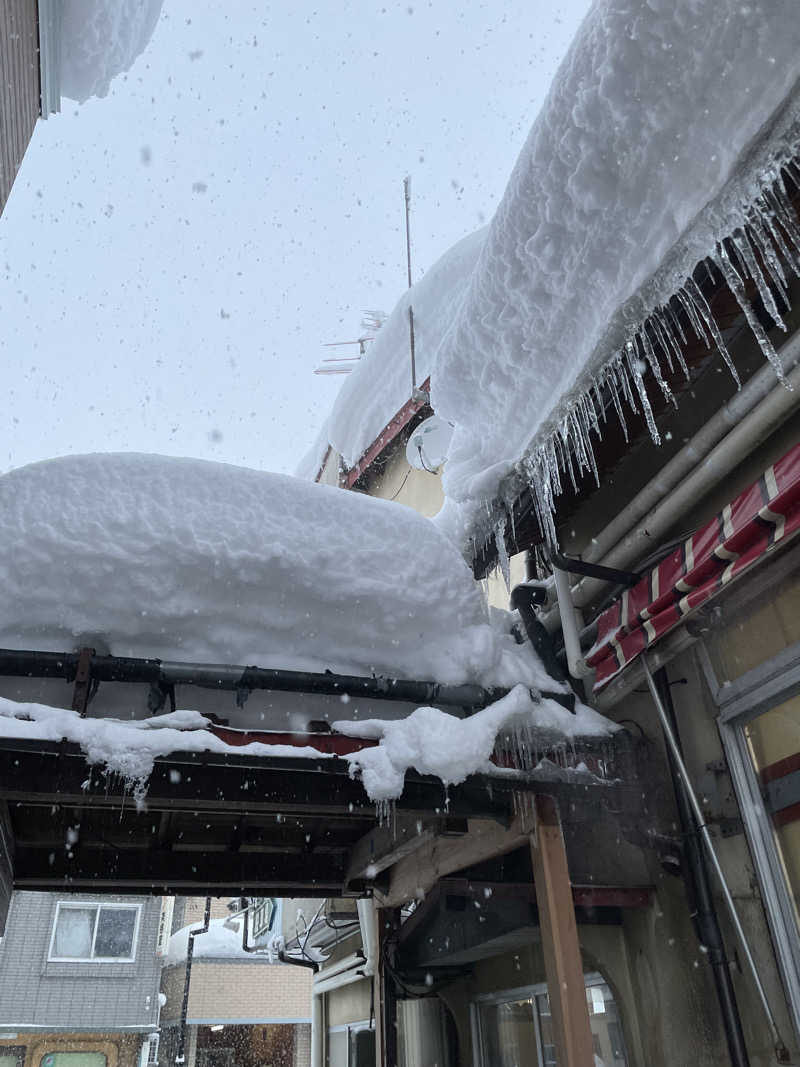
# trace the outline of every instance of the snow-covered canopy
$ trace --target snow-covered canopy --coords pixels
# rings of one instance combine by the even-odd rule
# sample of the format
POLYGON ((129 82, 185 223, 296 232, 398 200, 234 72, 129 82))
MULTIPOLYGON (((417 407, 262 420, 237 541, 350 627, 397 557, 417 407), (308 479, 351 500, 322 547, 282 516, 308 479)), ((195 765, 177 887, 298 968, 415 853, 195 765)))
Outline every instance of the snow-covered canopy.
MULTIPOLYGON (((426 355, 434 409, 456 426, 443 479, 450 519, 474 529, 507 476, 515 470, 532 485, 546 522, 565 452, 575 456, 580 467, 592 467, 589 433, 599 428, 591 389, 599 380, 649 409, 640 367, 648 362, 659 380, 651 337, 670 351, 673 327, 662 306, 678 296, 696 333, 713 344, 720 340, 701 297, 687 281, 698 261, 713 255, 735 293, 738 273, 749 273, 763 291, 753 247, 771 264, 785 239, 770 224, 770 204, 756 201, 798 147, 798 131, 790 100, 800 71, 800 27, 795 0, 718 0, 598 0, 589 12, 558 73, 511 176, 507 190, 486 235, 463 242, 440 260, 435 270, 448 271, 450 257, 468 248, 451 283, 430 286, 428 307, 412 293, 417 331, 424 332, 428 315, 435 324, 436 350, 426 355), (750 220, 738 264, 729 265, 717 244, 750 220)), ((403 386, 407 361, 401 344, 376 345, 347 381, 329 424, 329 439, 351 464, 399 406, 394 386, 381 388, 399 366, 403 386), (352 417, 359 399, 374 414, 349 429, 336 415, 352 417)), ((399 330, 409 296, 405 296, 392 316, 399 330)))
POLYGON ((490 622, 480 591, 459 554, 428 520, 397 504, 273 474, 204 461, 135 454, 98 454, 58 459, 17 469, 0 478, 0 566, 4 593, 0 607, 0 647, 63 651, 85 644, 120 655, 364 674, 384 674, 448 682, 549 684, 534 655, 490 622))
POLYGON ((63 0, 60 13, 60 86, 62 94, 81 103, 93 96, 102 97, 107 95, 112 79, 121 73, 128 71, 150 41, 161 12, 163 0, 63 0))

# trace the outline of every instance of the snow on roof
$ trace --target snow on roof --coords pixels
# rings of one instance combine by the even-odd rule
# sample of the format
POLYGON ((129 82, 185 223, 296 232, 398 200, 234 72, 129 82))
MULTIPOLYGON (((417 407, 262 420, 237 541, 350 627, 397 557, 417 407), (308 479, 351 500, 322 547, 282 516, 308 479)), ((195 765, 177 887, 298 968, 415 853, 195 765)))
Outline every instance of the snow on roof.
POLYGON ((163 0, 63 0, 60 15, 60 86, 62 94, 81 103, 93 96, 106 97, 113 78, 129 69, 150 41, 160 15, 163 0))
MULTIPOLYGON (((431 375, 437 350, 453 321, 486 238, 488 228, 484 227, 461 240, 444 254, 413 287, 404 294, 359 363, 344 381, 335 401, 327 425, 312 451, 317 456, 323 451, 322 435, 330 442, 349 467, 354 465, 411 395, 411 374, 408 307, 412 305, 414 314, 416 379, 419 386, 431 375)), ((311 465, 304 460, 302 472, 307 473, 311 465)))
POLYGON ((134 454, 98 454, 57 459, 14 470, 0 478, 0 570, 4 579, 0 618, 0 647, 68 651, 85 644, 118 655, 344 673, 389 675, 446 682, 553 687, 529 646, 521 647, 488 616, 479 587, 459 554, 429 520, 398 504, 274 474, 206 461, 134 454))
MULTIPOLYGON (((778 167, 796 154, 800 127, 791 93, 800 73, 800 25, 794 0, 655 3, 650 0, 599 0, 590 10, 556 76, 544 106, 534 124, 487 235, 482 230, 453 274, 455 285, 431 285, 424 308, 415 306, 415 326, 423 332, 428 315, 437 324, 434 347, 425 354, 434 410, 456 426, 443 479, 447 504, 439 525, 453 536, 485 535, 503 522, 504 503, 530 483, 544 529, 554 538, 551 513, 562 475, 572 463, 580 471, 594 468, 591 435, 600 433, 599 387, 610 389, 622 418, 623 403, 641 405, 657 441, 642 368, 668 393, 658 361, 672 359, 679 342, 678 313, 698 337, 727 356, 721 336, 691 275, 698 262, 709 256, 739 300, 768 359, 774 353, 745 298, 741 277, 753 277, 769 310, 774 304, 753 252, 759 252, 773 283, 781 290, 781 267, 774 262, 800 241, 796 218, 786 209, 778 167), (719 243, 730 235, 738 252, 734 263, 719 243)), ((408 293, 392 314, 397 340, 374 353, 343 386, 328 436, 350 465, 409 395, 406 352, 402 342, 408 293), (393 367, 398 393, 381 390, 381 375, 393 367)), ((436 264, 445 278, 462 242, 436 264)))
MULTIPOLYGON (((578 381, 586 369, 599 370, 592 357, 609 359, 617 350, 596 352, 615 313, 648 281, 701 211, 720 192, 736 168, 742 152, 784 100, 800 74, 800 29, 795 0, 776 0, 765 5, 730 0, 709 4, 614 0, 593 6, 560 69, 512 174, 454 329, 443 339, 432 380, 432 402, 438 413, 456 424, 444 479, 446 495, 460 502, 489 498, 564 398, 578 385, 582 400, 591 381, 578 381)), ((659 292, 649 294, 650 308, 635 300, 623 314, 631 334, 654 307, 666 301, 702 257, 714 252, 716 241, 729 232, 731 218, 700 227, 659 292)))

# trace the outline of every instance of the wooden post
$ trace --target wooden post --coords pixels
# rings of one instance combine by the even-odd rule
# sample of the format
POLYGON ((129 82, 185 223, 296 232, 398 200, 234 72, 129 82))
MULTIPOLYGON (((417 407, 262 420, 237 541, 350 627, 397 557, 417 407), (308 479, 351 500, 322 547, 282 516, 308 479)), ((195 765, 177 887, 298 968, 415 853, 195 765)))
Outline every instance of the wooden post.
POLYGON ((388 970, 386 961, 392 950, 387 943, 398 928, 400 919, 399 908, 376 908, 377 942, 377 956, 374 975, 375 993, 376 1067, 397 1067, 397 998, 394 980, 388 970))
POLYGON ((594 1067, 593 1047, 571 887, 564 843, 556 801, 551 796, 539 795, 534 798, 536 825, 530 839, 535 887, 556 1051, 559 1067, 594 1067))

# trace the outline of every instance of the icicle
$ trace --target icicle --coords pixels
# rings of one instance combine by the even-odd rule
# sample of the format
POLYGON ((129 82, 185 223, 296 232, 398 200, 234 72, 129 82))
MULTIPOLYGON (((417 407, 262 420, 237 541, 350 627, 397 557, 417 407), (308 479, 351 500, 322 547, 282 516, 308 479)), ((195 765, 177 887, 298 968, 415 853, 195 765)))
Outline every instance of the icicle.
POLYGON ((680 369, 688 381, 690 376, 682 351, 672 330, 672 326, 667 315, 667 308, 659 308, 651 317, 651 322, 660 344, 667 354, 670 370, 673 370, 672 356, 673 354, 680 369))
POLYGON ((495 525, 494 535, 498 558, 499 565, 507 590, 510 594, 511 581, 510 576, 510 564, 505 542, 505 537, 506 521, 504 517, 495 525))
POLYGON ((702 292, 692 277, 686 279, 684 286, 688 295, 705 323, 736 384, 737 389, 741 388, 741 382, 737 371, 712 312, 702 292))
POLYGON ((762 260, 774 286, 778 291, 783 302, 788 305, 788 284, 786 276, 772 240, 765 227, 765 217, 766 205, 759 203, 759 215, 750 220, 747 230, 752 244, 762 260))
POLYGON ((782 212, 780 203, 772 188, 764 191, 765 212, 762 217, 762 221, 780 255, 795 275, 800 277, 800 260, 796 248, 790 247, 788 231, 781 218, 782 212), (786 237, 783 230, 787 230, 786 237))
POLYGON ((732 245, 739 254, 740 260, 754 282, 767 312, 775 323, 783 332, 787 332, 787 328, 776 305, 772 292, 761 270, 749 239, 746 228, 735 230, 731 238, 732 245))
POLYGON ((647 320, 638 335, 646 360, 657 383, 665 398, 676 405, 675 399, 669 386, 663 377, 659 360, 656 352, 651 342, 647 329, 649 320, 647 320))
POLYGON ((744 283, 735 268, 722 242, 717 246, 718 256, 717 262, 730 289, 737 301, 747 320, 748 324, 765 356, 772 365, 779 380, 785 383, 785 376, 779 359, 746 294, 744 283))
POLYGON ((640 358, 638 352, 632 343, 628 342, 627 365, 641 402, 645 418, 651 437, 656 444, 660 445, 661 441, 645 386, 639 366, 640 358))
POLYGON ((678 314, 671 304, 674 297, 665 305, 665 311, 672 324, 674 333, 677 333, 683 344, 687 344, 687 338, 682 325, 678 314))
POLYGON ((688 291, 690 280, 694 284, 692 279, 687 278, 683 286, 678 289, 675 295, 685 312, 696 337, 710 349, 712 348, 712 336, 709 332, 699 316, 694 302, 691 298, 688 291))
POLYGON ((619 384, 617 374, 617 368, 614 363, 610 368, 605 380, 611 395, 612 402, 620 422, 624 437, 625 442, 628 443, 629 439, 628 429, 619 395, 619 384))

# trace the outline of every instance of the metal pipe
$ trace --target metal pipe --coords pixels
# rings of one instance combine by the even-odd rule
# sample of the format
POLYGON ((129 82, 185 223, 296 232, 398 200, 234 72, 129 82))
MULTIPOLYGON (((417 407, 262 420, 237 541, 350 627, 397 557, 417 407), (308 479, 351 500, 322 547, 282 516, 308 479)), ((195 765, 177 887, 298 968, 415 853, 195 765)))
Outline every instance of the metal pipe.
POLYGON ((717 877, 727 907, 744 955, 753 978, 772 1037, 774 1050, 779 1063, 789 1062, 787 1048, 781 1037, 752 953, 725 876, 716 853, 703 812, 693 787, 645 655, 641 659, 648 687, 653 698, 669 750, 674 760, 676 770, 683 784, 699 833, 717 877))
MULTIPOLYGON (((775 382, 775 372, 771 365, 765 365, 692 438, 603 530, 597 533, 582 555, 587 559, 620 569, 627 567, 647 548, 652 548, 681 515, 752 451, 753 447, 789 416, 798 404, 797 390, 800 385, 800 335, 799 331, 780 350, 779 357, 787 380, 785 385, 775 382)), ((596 599, 609 583, 585 576, 572 590, 573 603, 581 608, 596 599)), ((558 609, 554 607, 541 618, 550 632, 558 626, 558 609)))
POLYGON ((187 951, 184 986, 179 1027, 178 1046, 175 1060, 175 1064, 183 1064, 185 1060, 185 1038, 191 975, 195 937, 207 932, 210 924, 211 896, 207 896, 205 901, 204 924, 201 928, 189 931, 187 943, 187 951))
MULTIPOLYGON (((688 866, 686 878, 690 899, 690 907, 700 943, 707 949, 730 1056, 732 1067, 749 1067, 749 1060, 729 965, 712 895, 707 866, 689 798, 669 747, 667 753, 684 844, 684 852, 688 866)), ((661 667, 653 676, 674 736, 676 746, 682 751, 676 716, 666 669, 661 667)))
MULTIPOLYGON (((369 697, 382 700, 472 708, 484 707, 508 693, 507 687, 484 687, 472 684, 450 685, 427 681, 368 676, 356 676, 231 665, 190 663, 100 655, 93 655, 90 661, 91 678, 99 682, 138 683, 169 686, 186 685, 225 691, 265 690, 369 697)), ((78 666, 79 654, 0 649, 0 676, 74 679, 78 666)))
POLYGON ((578 622, 575 608, 572 601, 571 590, 568 573, 553 560, 553 569, 565 649, 569 672, 575 679, 583 679, 593 676, 594 672, 584 659, 580 645, 580 638, 578 622))

